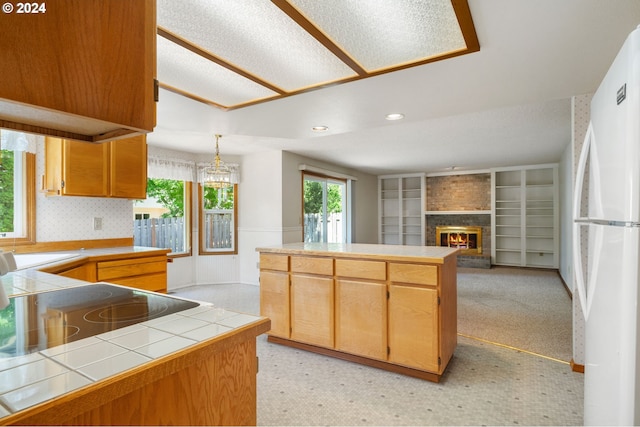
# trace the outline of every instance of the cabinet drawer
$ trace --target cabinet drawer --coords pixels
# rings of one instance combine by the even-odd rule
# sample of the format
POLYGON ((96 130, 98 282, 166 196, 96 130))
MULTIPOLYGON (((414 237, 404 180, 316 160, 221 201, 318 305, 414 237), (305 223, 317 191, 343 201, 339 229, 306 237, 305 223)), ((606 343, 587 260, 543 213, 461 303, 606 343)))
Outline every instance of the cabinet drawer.
POLYGON ((282 271, 288 271, 288 255, 266 254, 260 254, 260 269, 282 271))
POLYGON ((335 272, 336 276, 357 278, 376 280, 386 280, 386 263, 383 261, 353 260, 336 259, 335 264, 335 272))
POLYGON ((112 283, 132 287, 138 289, 166 293, 167 289, 166 281, 167 283, 166 273, 155 273, 153 274, 123 278, 118 278, 110 282, 112 283))
POLYGON ((411 283, 425 285, 438 285, 438 267, 434 265, 416 264, 409 264, 389 263, 389 280, 393 282, 411 283))
POLYGON ((291 272, 300 273, 305 273, 323 275, 333 275, 333 258, 319 257, 291 256, 291 272))
POLYGON ((166 256, 148 258, 98 262, 97 267, 97 280, 102 281, 116 278, 136 276, 155 273, 162 273, 166 274, 166 256))

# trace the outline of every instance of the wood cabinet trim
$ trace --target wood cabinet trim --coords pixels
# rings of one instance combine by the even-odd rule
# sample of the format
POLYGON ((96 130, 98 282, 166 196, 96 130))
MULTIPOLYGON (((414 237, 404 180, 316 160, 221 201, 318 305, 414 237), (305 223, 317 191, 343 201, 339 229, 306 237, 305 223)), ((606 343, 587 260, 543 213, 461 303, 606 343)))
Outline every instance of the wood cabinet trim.
POLYGON ((333 276, 334 272, 334 260, 329 257, 319 257, 297 256, 290 256, 290 271, 293 273, 301 273, 322 275, 329 276, 333 276))
POLYGON ((260 269, 266 270, 289 271, 289 255, 269 254, 264 254, 260 253, 260 269))
POLYGON ((387 274, 387 263, 383 261, 378 261, 354 259, 335 259, 335 276, 385 281, 387 274))

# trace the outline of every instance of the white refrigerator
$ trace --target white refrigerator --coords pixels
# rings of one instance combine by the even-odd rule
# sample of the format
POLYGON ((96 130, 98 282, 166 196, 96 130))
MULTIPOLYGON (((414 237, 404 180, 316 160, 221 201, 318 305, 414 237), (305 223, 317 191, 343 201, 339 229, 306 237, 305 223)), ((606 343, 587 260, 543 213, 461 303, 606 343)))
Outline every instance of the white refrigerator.
POLYGON ((586 323, 585 332, 584 425, 640 425, 640 368, 639 329, 640 275, 639 271, 640 241, 640 26, 629 35, 591 101, 591 120, 579 160, 574 197, 574 265, 578 296, 586 323), (583 193, 588 196, 587 206, 583 206, 583 193))

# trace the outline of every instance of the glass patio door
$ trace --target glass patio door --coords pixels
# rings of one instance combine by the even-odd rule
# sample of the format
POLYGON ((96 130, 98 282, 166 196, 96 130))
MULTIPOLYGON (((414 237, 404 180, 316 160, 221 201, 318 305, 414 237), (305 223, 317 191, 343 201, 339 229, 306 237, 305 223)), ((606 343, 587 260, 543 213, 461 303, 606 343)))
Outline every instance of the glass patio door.
POLYGON ((304 242, 346 243, 347 218, 346 206, 346 183, 341 180, 305 174, 303 187, 304 213, 304 242))

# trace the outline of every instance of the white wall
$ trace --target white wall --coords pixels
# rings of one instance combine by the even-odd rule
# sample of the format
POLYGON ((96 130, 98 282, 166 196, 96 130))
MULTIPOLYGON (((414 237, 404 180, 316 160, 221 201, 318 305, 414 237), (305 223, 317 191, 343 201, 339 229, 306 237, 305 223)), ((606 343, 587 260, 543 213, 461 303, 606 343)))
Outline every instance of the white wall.
MULTIPOLYGON (((572 196, 575 185, 575 175, 580 154, 590 119, 590 104, 593 94, 589 94, 572 97, 572 149, 570 161, 572 166, 571 180, 572 196)), ((579 298, 577 296, 573 298, 573 359, 575 363, 584 365, 585 323, 581 306, 579 302, 579 298)), ((575 274, 573 278, 570 286, 575 289, 575 274)), ((583 248, 587 244, 583 241, 583 248)), ((583 199, 583 203, 587 202, 583 199)))
POLYGON ((572 238, 573 214, 572 210, 573 188, 573 144, 569 143, 564 151, 559 164, 559 171, 560 231, 560 247, 559 272, 562 278, 573 293, 573 270, 572 247, 572 238))
POLYGON ((282 223, 283 199, 282 190, 282 152, 278 151, 259 153, 243 156, 241 164, 241 179, 239 191, 239 226, 238 231, 239 243, 239 279, 241 283, 257 285, 259 275, 258 270, 259 254, 255 251, 256 247, 276 245, 282 243, 283 228, 282 223))

